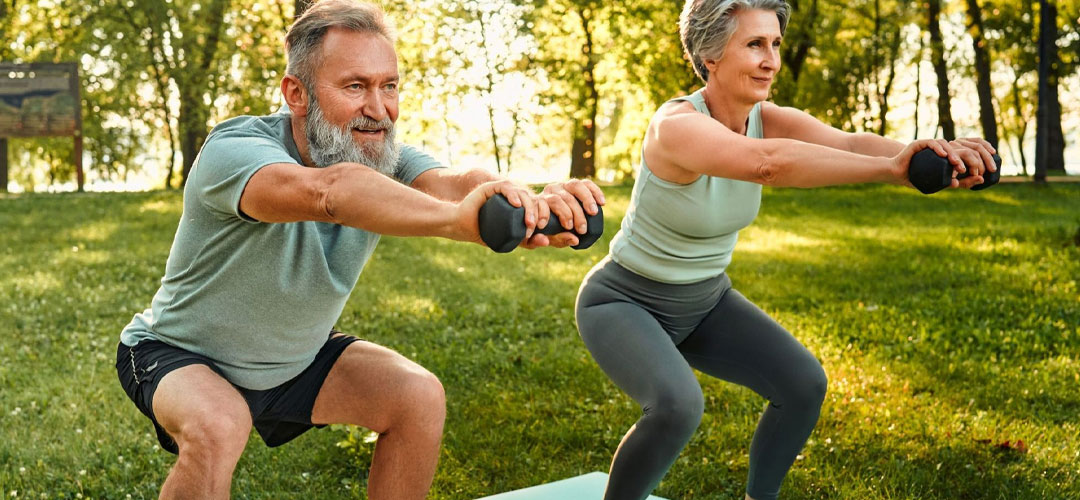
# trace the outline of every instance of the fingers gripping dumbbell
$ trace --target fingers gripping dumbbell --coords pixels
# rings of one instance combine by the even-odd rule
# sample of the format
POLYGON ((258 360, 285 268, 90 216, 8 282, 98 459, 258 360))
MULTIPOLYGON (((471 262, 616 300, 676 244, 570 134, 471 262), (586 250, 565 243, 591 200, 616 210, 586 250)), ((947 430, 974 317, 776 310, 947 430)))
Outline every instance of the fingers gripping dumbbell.
MULTIPOLYGON (((924 194, 931 194, 950 186, 952 177, 953 167, 946 158, 940 156, 931 149, 923 149, 915 154, 911 160, 908 173, 910 182, 924 194)), ((987 171, 983 173, 984 182, 971 187, 971 190, 981 190, 991 187, 1000 180, 1000 173, 1001 159, 997 154, 992 155, 996 167, 994 172, 987 171)), ((966 178, 971 174, 964 172, 955 177, 959 180, 966 178)))
MULTIPOLYGON (((495 194, 484 203, 479 212, 479 228, 481 238, 488 247, 497 252, 504 253, 512 251, 524 238, 527 231, 524 220, 525 208, 515 207, 501 194, 495 194)), ((580 242, 572 247, 579 250, 588 248, 599 239, 603 232, 603 208, 598 206, 596 215, 586 215, 587 229, 584 234, 562 228, 554 214, 544 228, 538 228, 537 232, 547 235, 553 235, 564 232, 574 232, 580 242)))

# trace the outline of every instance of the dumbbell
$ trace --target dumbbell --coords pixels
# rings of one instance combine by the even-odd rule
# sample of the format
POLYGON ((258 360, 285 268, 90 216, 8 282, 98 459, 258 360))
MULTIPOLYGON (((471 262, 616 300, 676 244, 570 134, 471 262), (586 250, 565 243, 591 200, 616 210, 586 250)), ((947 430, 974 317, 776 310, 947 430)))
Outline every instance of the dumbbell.
MULTIPOLYGON (((917 152, 911 159, 908 173, 910 182, 920 191, 925 194, 932 194, 950 186, 952 177, 953 166, 948 162, 947 158, 939 156, 936 152, 928 148, 917 152)), ((988 188, 997 183, 1000 179, 1001 158, 996 154, 992 155, 996 168, 994 172, 987 171, 983 173, 984 182, 969 188, 976 191, 988 188)), ((957 175, 956 179, 961 180, 969 176, 968 171, 957 175)))
MULTIPOLYGON (((526 236, 526 228, 524 220, 525 207, 515 207, 501 194, 495 194, 486 201, 479 211, 479 229, 481 238, 487 246, 496 252, 503 253, 512 251, 526 236)), ((602 207, 598 206, 596 215, 590 215, 586 212, 587 229, 585 234, 579 234, 574 230, 568 230, 562 227, 557 217, 553 213, 545 227, 535 229, 541 234, 552 235, 564 232, 575 232, 580 243, 571 247, 578 250, 588 248, 599 239, 603 232, 603 214, 602 207)))

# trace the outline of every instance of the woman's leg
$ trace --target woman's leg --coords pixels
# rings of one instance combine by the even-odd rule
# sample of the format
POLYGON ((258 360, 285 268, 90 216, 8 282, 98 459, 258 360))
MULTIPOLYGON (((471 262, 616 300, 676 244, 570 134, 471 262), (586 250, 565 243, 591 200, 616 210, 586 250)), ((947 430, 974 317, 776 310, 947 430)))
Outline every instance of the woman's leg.
POLYGON ((703 412, 704 402, 700 387, 692 371, 667 334, 653 316, 639 306, 626 302, 589 301, 587 289, 578 302, 577 317, 580 334, 593 357, 606 374, 641 406, 642 416, 625 435, 614 456, 605 496, 605 500, 630 500, 646 498, 656 487, 699 425, 703 412))
POLYGON ((760 419, 751 445, 747 494, 756 500, 769 500, 777 498, 781 482, 805 443, 817 421, 826 390, 827 380, 824 371, 815 357, 778 323, 735 290, 731 288, 693 333, 677 347, 693 367, 712 376, 748 387, 767 399, 769 403, 760 419))

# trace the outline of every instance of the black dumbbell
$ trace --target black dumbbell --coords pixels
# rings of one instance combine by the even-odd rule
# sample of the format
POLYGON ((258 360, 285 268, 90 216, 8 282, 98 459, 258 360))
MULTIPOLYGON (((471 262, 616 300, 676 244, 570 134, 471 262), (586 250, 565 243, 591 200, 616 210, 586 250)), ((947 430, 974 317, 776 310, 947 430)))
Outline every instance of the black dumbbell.
MULTIPOLYGON (((524 220, 525 208, 515 207, 501 194, 495 194, 486 201, 479 211, 479 225, 480 235, 485 244, 495 252, 504 253, 509 252, 516 248, 526 235, 526 228, 524 220)), ((580 250, 588 248, 599 239, 603 232, 603 208, 598 206, 596 215, 590 215, 586 212, 587 229, 585 234, 578 234, 575 230, 570 230, 578 236, 579 243, 571 248, 580 250)), ((546 226, 536 231, 547 236, 569 231, 561 226, 557 216, 552 214, 546 226)))
MULTIPOLYGON (((952 177, 953 166, 948 162, 947 158, 939 156, 936 152, 928 148, 918 152, 912 157, 909 168, 909 180, 918 190, 925 194, 932 194, 950 186, 952 177)), ((991 187, 1000 180, 1001 159, 998 154, 991 155, 997 167, 994 172, 987 171, 983 173, 984 182, 969 188, 976 191, 991 187)), ((969 173, 965 172, 957 175, 956 179, 961 180, 969 176, 969 173)))

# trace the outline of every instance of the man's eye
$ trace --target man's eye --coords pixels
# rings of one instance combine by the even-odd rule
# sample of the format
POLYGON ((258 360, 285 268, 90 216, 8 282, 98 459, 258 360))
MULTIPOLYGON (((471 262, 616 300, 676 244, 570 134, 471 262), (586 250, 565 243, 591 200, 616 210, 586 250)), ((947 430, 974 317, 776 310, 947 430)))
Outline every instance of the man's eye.
POLYGON ((349 89, 358 90, 362 88, 362 85, 357 83, 353 83, 355 84, 350 84, 348 87, 349 89))

